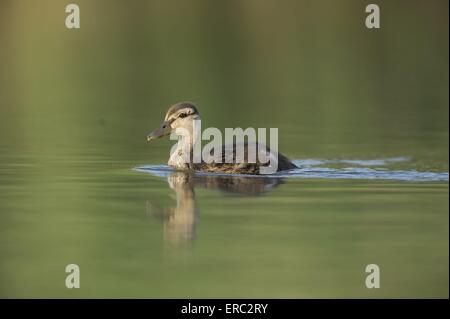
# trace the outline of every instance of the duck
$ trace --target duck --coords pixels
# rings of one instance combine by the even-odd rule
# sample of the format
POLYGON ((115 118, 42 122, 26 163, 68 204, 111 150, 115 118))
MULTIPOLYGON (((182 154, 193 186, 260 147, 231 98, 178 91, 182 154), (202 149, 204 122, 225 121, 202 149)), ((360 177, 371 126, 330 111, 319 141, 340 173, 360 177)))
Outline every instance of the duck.
POLYGON ((239 146, 235 142, 222 146, 222 151, 219 159, 213 153, 209 154, 212 158, 205 159, 203 154, 201 161, 197 163, 194 161, 186 160, 186 156, 192 160, 194 146, 199 137, 195 137, 194 121, 201 120, 198 109, 194 103, 190 102, 179 102, 169 107, 165 115, 163 123, 156 129, 147 135, 148 142, 176 133, 182 131, 187 132, 188 138, 179 137, 178 142, 172 150, 167 164, 177 170, 211 173, 232 174, 259 175, 267 174, 299 168, 283 154, 270 149, 267 145, 260 145, 255 141, 245 141, 243 147, 244 153, 244 160, 236 161, 236 150, 239 146), (249 161, 247 155, 251 146, 255 149, 277 159, 277 165, 268 171, 268 167, 272 162, 267 161, 263 163, 259 160, 259 156, 256 156, 256 161, 249 161), (225 155, 228 151, 232 151, 233 157, 233 161, 225 161, 225 155))

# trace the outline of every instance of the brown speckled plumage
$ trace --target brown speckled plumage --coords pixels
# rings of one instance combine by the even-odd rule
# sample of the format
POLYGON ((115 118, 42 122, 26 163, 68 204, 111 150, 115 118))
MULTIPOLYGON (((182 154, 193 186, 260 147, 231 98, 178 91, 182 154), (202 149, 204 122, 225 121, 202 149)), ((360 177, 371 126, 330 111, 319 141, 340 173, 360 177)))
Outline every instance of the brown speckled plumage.
MULTIPOLYGON (((210 172, 220 173, 239 174, 247 174, 256 175, 260 174, 260 167, 267 165, 260 162, 258 156, 255 163, 248 163, 248 154, 249 144, 244 142, 245 161, 242 163, 226 163, 225 158, 226 149, 230 147, 229 145, 222 146, 222 157, 220 163, 204 163, 192 164, 192 169, 197 171, 210 172)), ((297 166, 290 161, 287 157, 279 153, 278 154, 278 163, 277 172, 297 168, 297 166)), ((233 160, 236 156, 236 144, 233 144, 233 160)), ((250 143, 250 147, 253 143, 256 150, 258 148, 258 142, 250 143)), ((267 153, 271 150, 266 146, 265 148, 267 153)))

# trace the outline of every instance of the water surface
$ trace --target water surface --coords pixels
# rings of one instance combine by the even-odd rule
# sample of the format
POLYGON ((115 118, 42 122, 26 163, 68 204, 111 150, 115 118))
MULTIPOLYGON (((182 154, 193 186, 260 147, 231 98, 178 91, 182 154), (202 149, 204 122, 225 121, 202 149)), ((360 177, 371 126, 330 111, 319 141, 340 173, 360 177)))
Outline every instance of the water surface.
MULTIPOLYGON (((331 179, 361 179, 374 180, 372 179, 417 182, 431 182, 435 181, 448 182, 448 172, 428 172, 413 170, 395 170, 389 169, 390 164, 410 161, 410 159, 403 157, 369 160, 359 160, 355 159, 347 160, 343 159, 339 160, 308 159, 291 161, 299 168, 286 171, 282 171, 275 174, 265 175, 235 174, 231 174, 200 172, 196 172, 197 175, 206 176, 222 176, 245 177, 249 179, 254 178, 274 179, 297 178, 314 179, 318 178, 331 179)), ((137 171, 146 172, 158 176, 168 176, 173 172, 172 168, 166 165, 147 165, 134 168, 137 171)))
POLYGON ((154 297, 300 297, 406 297, 448 297, 449 244, 448 131, 448 1, 383 1, 381 30, 369 30, 364 27, 365 12, 360 0, 280 1, 136 1, 130 2, 77 0, 82 13, 80 30, 66 30, 64 4, 57 0, 0 1, 0 297, 154 297), (161 123, 168 105, 187 99, 198 104, 204 127, 279 128, 279 150, 300 165, 300 170, 272 178, 191 176, 166 169, 171 141, 159 140, 149 145, 144 137, 161 123), (81 289, 65 288, 65 267, 72 262, 81 267, 81 289), (373 263, 381 267, 381 289, 365 288, 365 265, 373 263), (136 168, 151 169, 154 175, 136 168))

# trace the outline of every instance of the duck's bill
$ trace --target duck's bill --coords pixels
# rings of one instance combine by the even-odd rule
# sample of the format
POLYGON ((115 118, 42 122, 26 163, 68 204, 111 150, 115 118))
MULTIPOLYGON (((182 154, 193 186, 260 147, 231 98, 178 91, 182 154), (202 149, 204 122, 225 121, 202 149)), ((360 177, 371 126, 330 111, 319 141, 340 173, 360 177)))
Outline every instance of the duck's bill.
POLYGON ((171 129, 170 125, 166 122, 163 122, 160 127, 156 129, 147 136, 147 140, 149 141, 163 137, 168 135, 171 133, 171 129))

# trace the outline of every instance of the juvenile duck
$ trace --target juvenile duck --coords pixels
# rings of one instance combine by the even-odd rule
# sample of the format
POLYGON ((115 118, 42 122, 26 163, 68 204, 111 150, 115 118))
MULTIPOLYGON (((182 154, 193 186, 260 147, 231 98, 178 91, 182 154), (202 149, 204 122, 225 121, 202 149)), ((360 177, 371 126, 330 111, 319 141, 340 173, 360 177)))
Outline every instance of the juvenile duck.
POLYGON ((244 174, 260 175, 263 170, 260 169, 271 164, 266 160, 263 164, 259 161, 261 156, 256 156, 256 161, 248 162, 248 156, 249 148, 255 149, 258 155, 258 152, 264 153, 265 157, 271 156, 278 161, 274 171, 282 171, 297 168, 289 159, 280 153, 270 150, 270 148, 264 145, 258 146, 258 142, 245 142, 243 146, 244 152, 244 161, 236 161, 236 152, 237 146, 235 142, 231 145, 226 145, 222 146, 222 151, 219 158, 212 153, 208 155, 212 157, 206 159, 203 157, 200 163, 196 163, 190 160, 186 161, 186 155, 192 160, 194 145, 199 138, 196 134, 194 128, 194 120, 200 120, 200 116, 195 104, 188 102, 180 102, 170 107, 167 112, 163 123, 146 137, 150 141, 170 134, 173 132, 177 133, 180 129, 184 132, 188 132, 188 138, 179 138, 176 148, 171 154, 168 163, 169 166, 182 170, 191 170, 205 172, 244 174), (227 150, 233 154, 233 162, 227 163, 225 156, 227 154, 227 150))

